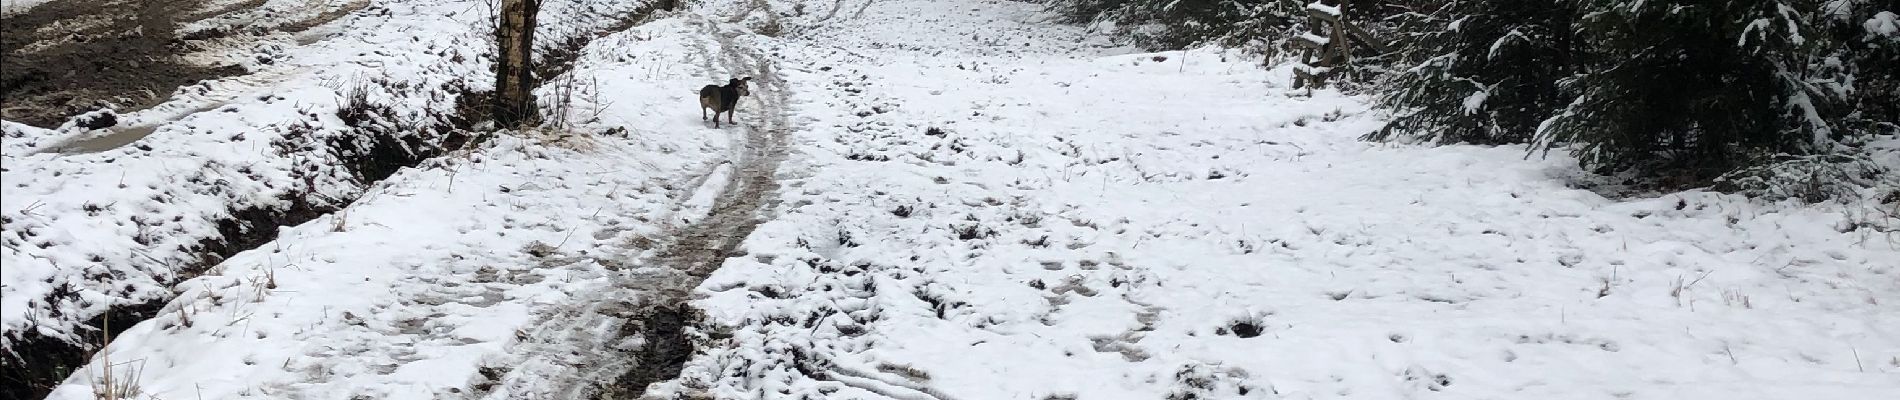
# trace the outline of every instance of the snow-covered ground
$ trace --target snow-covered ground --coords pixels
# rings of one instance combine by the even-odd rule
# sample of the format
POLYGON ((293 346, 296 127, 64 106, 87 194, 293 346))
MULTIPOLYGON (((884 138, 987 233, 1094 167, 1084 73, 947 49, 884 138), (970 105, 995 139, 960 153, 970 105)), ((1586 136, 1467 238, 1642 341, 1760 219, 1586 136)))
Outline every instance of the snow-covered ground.
POLYGON ((179 265, 192 264, 200 241, 220 236, 215 222, 237 208, 283 206, 302 191, 342 198, 357 190, 342 168, 305 169, 298 151, 279 151, 279 147, 315 149, 320 138, 353 132, 335 115, 344 102, 342 94, 374 77, 415 87, 410 93, 371 93, 371 100, 395 108, 400 116, 415 118, 454 107, 449 84, 481 74, 480 51, 455 43, 472 35, 480 13, 458 11, 473 3, 421 1, 396 4, 389 13, 409 18, 366 16, 338 21, 350 35, 297 48, 295 52, 270 44, 258 48, 259 59, 282 58, 256 67, 258 73, 182 87, 167 104, 119 117, 119 126, 152 129, 153 133, 130 145, 95 153, 71 154, 43 151, 66 138, 90 134, 69 124, 55 131, 8 123, 6 189, 5 307, 0 319, 7 332, 32 328, 50 337, 76 339, 76 324, 114 307, 167 297, 172 289, 164 286, 179 265), (415 40, 403 30, 436 33, 427 40, 415 40), (419 58, 427 62, 391 63, 391 59, 419 58), (365 52, 365 43, 380 48, 380 53, 365 52))
POLYGON ((1883 399, 1900 392, 1900 257, 1891 204, 1817 205, 1765 204, 1699 191, 1622 202, 1565 186, 1580 171, 1564 156, 1525 159, 1522 147, 1398 147, 1354 140, 1380 123, 1361 98, 1286 90, 1288 70, 1262 70, 1255 59, 1213 50, 1117 55, 1080 30, 1047 25, 1028 3, 887 0, 810 30, 786 20, 791 37, 766 42, 785 57, 804 129, 796 139, 781 215, 747 240, 748 256, 731 260, 700 288, 713 329, 706 350, 669 389, 728 398, 1061 399, 1324 398, 1883 399))
MULTIPOLYGON (((544 87, 543 99, 573 98, 570 129, 507 134, 376 183, 344 210, 283 231, 276 241, 225 260, 205 276, 184 282, 161 316, 128 330, 52 396, 82 400, 107 371, 134 375, 155 398, 531 398, 628 362, 546 340, 610 341, 618 319, 580 327, 562 317, 628 311, 579 309, 596 302, 642 302, 644 278, 679 279, 657 270, 655 246, 720 209, 763 131, 791 145, 756 231, 690 297, 705 318, 687 330, 699 347, 677 377, 647 393, 725 398, 1066 399, 1519 399, 1885 399, 1900 391, 1900 240, 1892 204, 1769 204, 1699 191, 1620 201, 1568 186, 1582 174, 1567 157, 1526 158, 1522 147, 1415 147, 1358 141, 1381 121, 1360 96, 1288 90, 1289 69, 1259 67, 1258 58, 1216 49, 1136 54, 1075 27, 1052 25, 1033 3, 992 0, 713 0, 597 41, 585 50, 574 73, 575 95, 544 87), (715 131, 694 118, 692 90, 735 74, 768 72, 732 127, 715 131), (781 102, 790 119, 774 120, 781 102)), ((99 186, 118 169, 82 169, 99 186)), ((634 336, 609 348, 637 347, 654 338, 634 336)), ((8 147, 9 184, 21 170, 8 147)), ((1881 160, 1900 167, 1900 151, 1881 160)))
MULTIPOLYGON (((192 57, 210 60, 241 60, 247 74, 181 87, 157 107, 119 114, 111 129, 85 129, 72 122, 53 130, 0 121, 4 133, 5 229, 4 272, 0 274, 2 344, 9 348, 20 332, 32 329, 49 338, 76 341, 86 334, 80 324, 113 308, 169 298, 176 289, 170 285, 196 265, 217 261, 216 248, 273 226, 244 226, 243 212, 265 210, 295 213, 339 207, 365 192, 368 178, 341 166, 344 158, 371 152, 376 145, 365 133, 373 128, 405 135, 406 154, 442 146, 462 93, 487 90, 491 83, 487 45, 493 24, 479 0, 391 0, 368 4, 337 2, 319 10, 358 10, 324 25, 305 30, 248 35, 192 57), (69 152, 65 144, 129 132, 141 135, 125 146, 69 152), (352 94, 385 112, 351 122, 338 113, 352 107, 352 94)), ((612 17, 648 3, 587 1, 554 2, 546 7, 544 33, 555 41, 618 23, 612 17)), ((309 20, 308 15, 265 12, 263 16, 236 12, 233 18, 201 22, 190 29, 246 29, 309 20)), ((265 9, 291 7, 292 2, 262 2, 265 9)))
MULTIPOLYGON (((691 60, 686 35, 660 24, 607 36, 589 47, 576 73, 599 78, 576 83, 567 128, 501 134, 482 146, 406 170, 378 184, 344 210, 283 231, 275 242, 234 256, 203 277, 178 284, 180 295, 155 318, 124 332, 91 365, 74 374, 51 398, 86 399, 109 370, 121 379, 136 375, 146 394, 160 398, 422 398, 468 387, 483 359, 497 354, 535 321, 538 314, 579 295, 601 291, 626 261, 639 258, 653 237, 706 213, 708 205, 693 202, 719 189, 713 183, 733 139, 726 131, 698 129, 689 88, 710 79, 691 60)), ((549 106, 560 104, 561 88, 547 87, 540 92, 549 106)))

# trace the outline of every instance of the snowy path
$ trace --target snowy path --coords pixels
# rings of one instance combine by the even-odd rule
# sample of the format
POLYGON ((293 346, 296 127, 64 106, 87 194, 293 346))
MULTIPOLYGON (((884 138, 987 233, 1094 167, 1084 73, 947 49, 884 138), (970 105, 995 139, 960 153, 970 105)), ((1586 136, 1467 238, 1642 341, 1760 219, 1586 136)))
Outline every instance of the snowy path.
POLYGON ((734 38, 742 34, 711 18, 689 13, 658 24, 681 24, 695 31, 693 48, 700 67, 710 77, 753 77, 752 99, 741 99, 741 123, 723 129, 741 132, 730 161, 703 178, 689 203, 706 203, 706 216, 662 235, 657 254, 626 262, 636 267, 618 274, 610 285, 555 310, 513 348, 498 368, 486 373, 500 376, 491 392, 474 394, 483 398, 636 398, 650 382, 673 377, 692 348, 683 331, 695 312, 683 306, 687 293, 713 271, 761 221, 760 211, 777 190, 776 172, 783 157, 789 125, 785 111, 786 87, 774 73, 771 61, 734 38))
POLYGON ((719 398, 1013 399, 1432 398, 1880 399, 1900 391, 1899 243, 1876 205, 1766 205, 1724 195, 1690 191, 1651 199, 1613 200, 1565 184, 1580 175, 1569 158, 1525 159, 1521 148, 1391 146, 1355 140, 1380 122, 1359 97, 1288 91, 1287 69, 1262 70, 1251 57, 1211 50, 1139 54, 1108 48, 1080 29, 1046 24, 1034 5, 1008 1, 879 1, 782 3, 783 20, 746 19, 755 26, 783 24, 783 37, 760 40, 783 61, 797 122, 779 211, 696 291, 693 305, 708 315, 694 339, 705 344, 676 379, 654 387, 662 393, 719 398))

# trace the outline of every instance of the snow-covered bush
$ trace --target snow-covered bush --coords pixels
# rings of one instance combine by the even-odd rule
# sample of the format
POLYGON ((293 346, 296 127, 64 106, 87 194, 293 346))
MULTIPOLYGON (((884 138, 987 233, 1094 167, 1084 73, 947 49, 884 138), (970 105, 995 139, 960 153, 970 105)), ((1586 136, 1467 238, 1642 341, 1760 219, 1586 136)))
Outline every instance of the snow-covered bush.
POLYGON ((1655 2, 1587 1, 1575 29, 1596 62, 1562 85, 1575 99, 1539 129, 1534 145, 1545 150, 1574 142, 1573 152, 1585 166, 1603 171, 1634 170, 1707 179, 1748 164, 1753 153, 1823 154, 1834 150, 1839 139, 1858 133, 1840 126, 1840 117, 1846 115, 1852 74, 1827 56, 1839 44, 1816 29, 1821 3, 1808 1, 1730 2, 1655 2))
POLYGON ((1279 0, 1047 0, 1047 4, 1059 17, 1059 22, 1105 26, 1114 34, 1126 36, 1137 44, 1151 48, 1176 49, 1211 43, 1233 46, 1274 46, 1290 35, 1296 24, 1304 19, 1304 3, 1279 0))
POLYGON ((1770 201, 1800 199, 1809 202, 1857 199, 1864 192, 1884 182, 1899 179, 1890 169, 1861 154, 1823 154, 1802 156, 1784 156, 1771 163, 1743 168, 1723 175, 1715 179, 1714 190, 1742 194, 1770 201))
MULTIPOLYGON (((1383 129, 1366 137, 1373 140, 1417 139, 1437 143, 1509 144, 1529 142, 1533 151, 1568 150, 1586 167, 1599 173, 1638 176, 1666 186, 1695 186, 1725 175, 1721 188, 1782 198, 1785 194, 1767 194, 1794 178, 1779 175, 1824 164, 1867 135, 1895 132, 1900 114, 1900 54, 1894 51, 1900 40, 1887 33, 1883 8, 1864 0, 1803 0, 1706 2, 1598 0, 1566 1, 1546 0, 1521 2, 1451 2, 1401 15, 1400 61, 1408 66, 1381 87, 1380 103, 1395 115, 1383 129)), ((1850 167, 1841 174, 1803 173, 1799 180, 1843 178, 1856 170, 1850 167)), ((1829 182, 1815 186, 1854 185, 1858 182, 1829 182)), ((1794 197, 1831 197, 1821 192, 1794 197)))
POLYGON ((1848 96, 1853 112, 1847 116, 1843 124, 1849 128, 1876 134, 1900 134, 1900 93, 1900 15, 1896 5, 1874 6, 1877 2, 1869 0, 1833 0, 1824 5, 1820 27, 1832 38, 1841 44, 1830 57, 1838 63, 1832 67, 1848 71, 1854 77, 1848 96))

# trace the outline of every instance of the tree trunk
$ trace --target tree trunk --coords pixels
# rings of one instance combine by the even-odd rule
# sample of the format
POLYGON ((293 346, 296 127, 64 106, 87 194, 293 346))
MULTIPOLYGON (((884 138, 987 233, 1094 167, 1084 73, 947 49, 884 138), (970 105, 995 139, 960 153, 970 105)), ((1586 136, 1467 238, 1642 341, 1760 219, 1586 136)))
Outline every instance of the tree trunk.
POLYGON ((496 34, 499 47, 496 88, 493 107, 493 116, 500 127, 510 128, 537 123, 539 114, 531 91, 535 86, 532 70, 533 38, 538 11, 541 0, 502 0, 501 15, 496 34))
POLYGON ((1332 45, 1336 46, 1338 75, 1343 79, 1356 79, 1352 67, 1351 40, 1345 27, 1348 23, 1347 14, 1347 6, 1348 2, 1342 1, 1338 6, 1340 13, 1335 21, 1331 21, 1332 27, 1329 37, 1332 45))

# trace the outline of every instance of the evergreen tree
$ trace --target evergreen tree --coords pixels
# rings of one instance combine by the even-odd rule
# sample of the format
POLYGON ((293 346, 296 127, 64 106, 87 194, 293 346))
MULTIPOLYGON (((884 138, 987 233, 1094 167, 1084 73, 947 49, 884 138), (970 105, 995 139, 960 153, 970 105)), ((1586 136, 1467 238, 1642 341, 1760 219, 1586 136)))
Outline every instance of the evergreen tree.
POLYGON ((1841 69, 1824 67, 1828 40, 1810 25, 1822 7, 1819 0, 1580 0, 1577 31, 1592 57, 1581 74, 1563 81, 1561 86, 1576 97, 1538 130, 1533 148, 1548 150, 1570 142, 1580 163, 1603 172, 1629 170, 1699 181, 1775 154, 1799 154, 1830 151, 1841 133, 1832 122, 1846 110, 1841 69))
POLYGON ((1849 108, 1854 111, 1842 123, 1849 129, 1866 132, 1897 134, 1900 130, 1900 80, 1900 2, 1865 0, 1832 0, 1824 4, 1818 25, 1833 42, 1838 44, 1830 55, 1831 68, 1838 68, 1851 77, 1848 98, 1849 108))
POLYGON ((1438 9, 1406 14, 1401 30, 1412 33, 1402 44, 1401 57, 1413 66, 1390 76, 1378 102, 1396 114, 1384 128, 1366 136, 1370 139, 1416 138, 1438 143, 1502 144, 1527 142, 1539 123, 1564 103, 1555 83, 1570 72, 1572 49, 1569 28, 1572 12, 1569 6, 1554 0, 1491 1, 1481 0, 1455 0, 1438 9))

